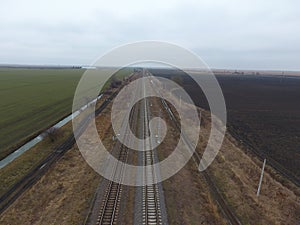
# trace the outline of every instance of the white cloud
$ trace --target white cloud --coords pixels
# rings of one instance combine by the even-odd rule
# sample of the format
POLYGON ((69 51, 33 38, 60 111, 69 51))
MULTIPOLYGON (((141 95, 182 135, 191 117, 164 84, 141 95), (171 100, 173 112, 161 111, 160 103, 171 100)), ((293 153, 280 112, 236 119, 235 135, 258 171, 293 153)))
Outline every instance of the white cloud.
POLYGON ((84 64, 92 62, 95 58, 116 46, 127 42, 154 39, 173 42, 195 51, 212 67, 231 67, 285 69, 300 69, 300 64, 296 62, 300 57, 300 17, 300 2, 295 0, 284 1, 274 0, 261 1, 257 0, 220 0, 158 1, 160 0, 144 1, 135 0, 127 1, 102 1, 98 0, 78 1, 69 1, 49 0, 45 1, 31 0, 1 1, 0 16, 0 63, 71 64, 84 64))

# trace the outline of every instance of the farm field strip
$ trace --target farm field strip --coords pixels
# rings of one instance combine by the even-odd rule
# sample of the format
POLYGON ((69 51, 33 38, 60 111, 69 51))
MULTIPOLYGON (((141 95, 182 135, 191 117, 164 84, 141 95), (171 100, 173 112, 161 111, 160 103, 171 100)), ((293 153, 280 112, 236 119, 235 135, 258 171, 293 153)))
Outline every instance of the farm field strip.
POLYGON ((25 140, 36 134, 41 130, 53 124, 71 112, 72 101, 72 97, 76 87, 77 83, 84 71, 79 69, 74 70, 22 69, 0 69, 0 95, 2 96, 0 104, 1 109, 0 114, 0 158, 2 158, 10 152, 16 146, 16 142, 20 143, 25 140))
MULTIPOLYGON (((0 94, 1 98, 0 107, 0 159, 1 159, 48 127, 56 123, 71 113, 72 109, 73 98, 77 85, 85 70, 81 69, 32 69, 0 68, 0 94)), ((130 69, 116 72, 117 77, 122 78, 130 73, 130 69)), ((108 72, 106 70, 98 70, 99 74, 108 72)), ((100 84, 93 84, 92 88, 98 88, 100 84)), ((82 103, 78 108, 86 102, 84 98, 82 103)))

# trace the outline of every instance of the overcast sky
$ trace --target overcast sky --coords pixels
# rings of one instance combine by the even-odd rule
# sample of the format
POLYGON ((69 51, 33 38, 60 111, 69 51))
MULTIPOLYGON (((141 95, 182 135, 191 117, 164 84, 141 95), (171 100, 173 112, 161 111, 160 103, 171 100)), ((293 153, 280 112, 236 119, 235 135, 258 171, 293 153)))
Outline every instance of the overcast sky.
POLYGON ((69 0, 1 0, 0 11, 0 64, 10 63, 35 64, 90 64, 97 58, 112 48, 125 43, 146 40, 157 40, 168 41, 180 45, 197 53, 210 67, 215 68, 271 69, 300 70, 300 0, 197 0, 172 1, 168 0, 125 0, 121 1, 109 0, 87 0, 83 1, 69 0))

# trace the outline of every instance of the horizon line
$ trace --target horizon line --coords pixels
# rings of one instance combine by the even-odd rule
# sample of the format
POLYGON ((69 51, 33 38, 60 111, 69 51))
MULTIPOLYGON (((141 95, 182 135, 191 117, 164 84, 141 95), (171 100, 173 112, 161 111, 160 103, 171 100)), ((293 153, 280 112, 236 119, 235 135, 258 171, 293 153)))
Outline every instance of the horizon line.
MULTIPOLYGON (((79 64, 37 64, 9 63, 0 63, 0 68, 90 68, 95 67, 93 68, 97 67, 93 65, 79 64)), ((241 72, 245 71, 258 72, 300 72, 300 69, 256 69, 252 68, 252 69, 247 68, 243 69, 229 68, 208 68, 213 71, 232 72, 241 72)), ((165 67, 155 67, 158 68, 167 68, 165 67)), ((186 68, 192 70, 195 68, 186 68)), ((135 66, 126 66, 129 67, 133 67, 135 66)), ((114 67, 112 66, 106 66, 109 67, 114 67)), ((137 66, 136 67, 140 67, 138 66, 137 66)))

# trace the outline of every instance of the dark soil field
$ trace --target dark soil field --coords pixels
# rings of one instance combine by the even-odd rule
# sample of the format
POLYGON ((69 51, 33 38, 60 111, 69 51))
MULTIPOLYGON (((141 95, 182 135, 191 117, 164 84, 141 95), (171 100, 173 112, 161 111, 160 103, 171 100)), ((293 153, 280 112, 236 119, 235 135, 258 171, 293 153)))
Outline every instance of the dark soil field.
MULTIPOLYGON (((261 156, 271 160, 273 159, 299 179, 300 177, 300 81, 300 77, 288 77, 265 75, 216 75, 224 95, 227 109, 227 122, 228 131, 233 134, 243 142, 254 147, 259 152, 261 156)), ((153 74, 173 79, 175 82, 180 82, 192 98, 197 106, 207 109, 209 109, 207 101, 203 93, 189 77, 178 71, 177 72, 165 70, 152 70, 153 74)))

